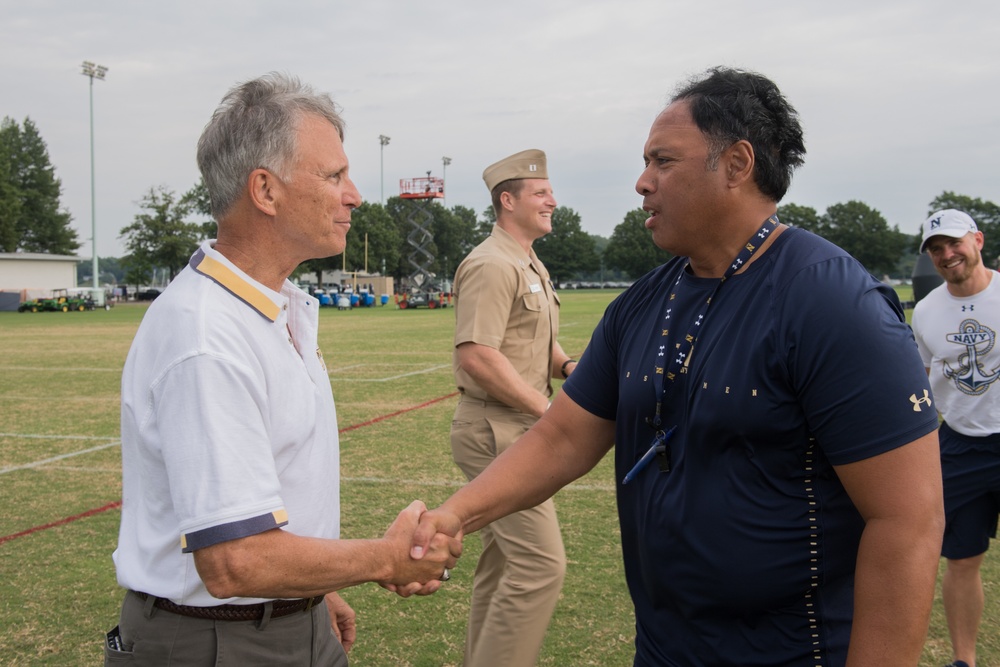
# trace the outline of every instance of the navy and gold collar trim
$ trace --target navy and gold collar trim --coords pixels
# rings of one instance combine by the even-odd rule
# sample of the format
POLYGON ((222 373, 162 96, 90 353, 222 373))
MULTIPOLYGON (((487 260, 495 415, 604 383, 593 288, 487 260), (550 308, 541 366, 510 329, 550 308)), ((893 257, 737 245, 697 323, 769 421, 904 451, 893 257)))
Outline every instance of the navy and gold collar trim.
POLYGON ((208 255, 202 247, 193 255, 189 263, 192 269, 198 273, 209 278, 272 322, 276 321, 281 311, 281 307, 257 287, 248 282, 224 263, 208 255))

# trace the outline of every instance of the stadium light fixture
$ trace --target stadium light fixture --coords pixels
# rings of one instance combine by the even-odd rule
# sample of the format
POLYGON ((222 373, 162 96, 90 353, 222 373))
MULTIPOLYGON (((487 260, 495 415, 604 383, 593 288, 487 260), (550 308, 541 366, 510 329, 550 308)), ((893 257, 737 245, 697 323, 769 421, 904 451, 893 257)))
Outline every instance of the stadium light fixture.
POLYGON ((442 185, 444 190, 442 200, 442 205, 446 207, 446 196, 447 192, 446 179, 446 170, 447 166, 451 164, 452 160, 450 157, 442 157, 443 166, 442 185))
POLYGON ((380 175, 381 197, 381 202, 384 206, 385 201, 384 192, 384 161, 383 157, 384 153, 384 147, 390 143, 390 137, 383 135, 379 135, 380 149, 380 175))
POLYGON ((90 79, 90 142, 91 176, 92 255, 93 288, 99 288, 99 266, 97 246, 97 239, 95 181, 94 134, 93 89, 94 78, 104 81, 108 68, 102 65, 98 65, 90 61, 84 61, 82 65, 82 74, 90 79))

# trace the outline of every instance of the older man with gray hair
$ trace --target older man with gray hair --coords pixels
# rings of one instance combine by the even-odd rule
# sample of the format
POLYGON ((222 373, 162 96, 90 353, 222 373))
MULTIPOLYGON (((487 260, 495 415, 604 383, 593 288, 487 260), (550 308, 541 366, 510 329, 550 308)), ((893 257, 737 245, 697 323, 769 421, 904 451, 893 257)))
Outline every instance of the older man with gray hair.
POLYGON ((198 141, 198 159, 218 225, 218 239, 205 242, 148 311, 136 335, 123 371, 121 412, 123 503, 118 547, 114 555, 119 583, 127 589, 119 626, 107 634, 106 665, 127 658, 144 665, 216 665, 224 654, 228 664, 343 665, 355 636, 354 613, 335 591, 374 580, 405 595, 434 593, 461 551, 460 542, 442 537, 430 545, 428 562, 412 560, 406 551, 423 506, 418 500, 403 510, 380 540, 341 540, 340 533, 338 428, 331 386, 317 341, 318 303, 286 279, 302 261, 343 253, 353 210, 362 200, 349 176, 342 121, 332 100, 287 76, 272 73, 231 89, 198 141))

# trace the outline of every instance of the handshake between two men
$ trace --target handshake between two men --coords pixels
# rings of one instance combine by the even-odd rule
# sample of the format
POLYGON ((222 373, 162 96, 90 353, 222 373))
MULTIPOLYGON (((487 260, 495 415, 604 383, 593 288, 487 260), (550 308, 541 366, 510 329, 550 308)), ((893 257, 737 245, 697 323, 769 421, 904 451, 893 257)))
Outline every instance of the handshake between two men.
POLYGON ((382 539, 391 545, 387 552, 399 557, 392 565, 389 577, 376 579, 383 587, 405 598, 414 595, 429 595, 439 590, 442 583, 450 578, 450 571, 455 565, 462 552, 462 533, 460 526, 451 533, 433 531, 431 522, 421 522, 422 518, 428 511, 424 503, 417 499, 401 512, 387 530, 382 539))

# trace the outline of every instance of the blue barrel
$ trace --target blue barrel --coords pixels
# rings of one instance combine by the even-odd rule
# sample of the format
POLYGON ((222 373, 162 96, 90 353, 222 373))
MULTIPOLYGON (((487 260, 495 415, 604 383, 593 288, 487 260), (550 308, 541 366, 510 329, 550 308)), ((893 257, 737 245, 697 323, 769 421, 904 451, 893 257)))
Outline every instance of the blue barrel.
POLYGON ((365 306, 369 307, 373 306, 375 302, 375 298, 373 294, 368 293, 364 295, 365 299, 365 306))
POLYGON ((350 297, 350 302, 352 307, 357 307, 359 303, 359 298, 358 294, 352 293, 350 297))
POLYGON ((382 294, 380 298, 380 302, 382 306, 384 306, 388 303, 390 298, 388 294, 382 294))

